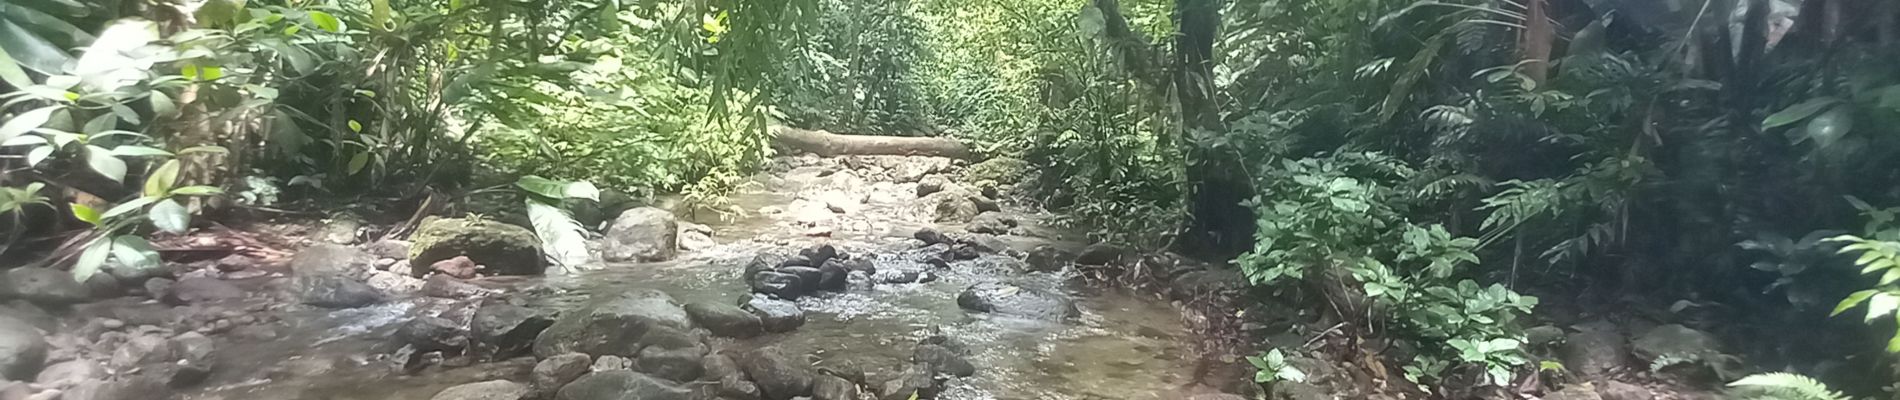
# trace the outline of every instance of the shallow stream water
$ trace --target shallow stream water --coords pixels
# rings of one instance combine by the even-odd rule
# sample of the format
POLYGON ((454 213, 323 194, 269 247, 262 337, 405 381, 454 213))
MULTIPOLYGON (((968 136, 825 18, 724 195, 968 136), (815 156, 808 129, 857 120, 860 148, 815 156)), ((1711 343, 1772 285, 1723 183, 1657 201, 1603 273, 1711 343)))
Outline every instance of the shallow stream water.
MULTIPOLYGON (((772 345, 790 354, 802 354, 818 368, 851 363, 875 377, 901 366, 918 339, 937 329, 968 349, 978 374, 952 382, 939 398, 958 400, 995 399, 1178 399, 1194 366, 1187 335, 1175 310, 1164 300, 1149 296, 1076 287, 1058 274, 1021 272, 1021 262, 1006 255, 985 254, 980 259, 956 262, 934 282, 886 285, 799 299, 809 322, 793 332, 719 343, 725 349, 772 345), (1061 322, 1019 319, 968 312, 956 306, 956 295, 967 286, 983 281, 1008 281, 1019 285, 1057 289, 1072 295, 1082 312, 1079 318, 1061 322)), ((810 229, 789 212, 756 212, 786 207, 837 167, 807 165, 760 179, 733 200, 750 214, 733 221, 707 221, 720 244, 662 263, 619 264, 576 274, 486 282, 516 293, 531 306, 565 309, 579 305, 591 295, 637 288, 661 289, 681 301, 735 301, 748 290, 739 277, 743 264, 761 251, 791 249, 826 242, 853 256, 873 257, 879 268, 924 268, 903 255, 916 244, 907 237, 919 227, 932 226, 911 216, 904 201, 871 201, 855 214, 839 216, 830 237, 807 237, 810 229)), ((285 318, 291 326, 273 341, 238 344, 221 352, 222 361, 208 387, 185 395, 189 399, 324 399, 345 400, 426 399, 448 386, 493 379, 524 380, 532 358, 459 366, 435 366, 413 374, 403 374, 388 357, 391 331, 410 315, 446 302, 430 299, 411 299, 358 310, 297 312, 285 318)), ((1022 249, 1045 243, 1072 246, 1058 230, 1034 226, 1034 215, 1023 215, 1029 236, 1005 237, 1005 242, 1022 249)), ((893 200, 913 191, 909 184, 878 184, 874 190, 899 191, 893 200)))

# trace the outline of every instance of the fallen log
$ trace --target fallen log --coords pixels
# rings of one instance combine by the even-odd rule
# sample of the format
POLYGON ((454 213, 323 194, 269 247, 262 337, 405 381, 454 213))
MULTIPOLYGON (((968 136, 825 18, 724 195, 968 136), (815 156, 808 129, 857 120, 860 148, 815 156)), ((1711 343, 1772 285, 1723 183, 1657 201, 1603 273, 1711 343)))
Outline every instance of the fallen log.
POLYGON ((933 156, 967 159, 973 156, 969 148, 961 142, 954 139, 934 137, 913 137, 849 135, 779 126, 774 126, 770 128, 775 146, 782 149, 810 153, 826 157, 846 155, 900 155, 933 156))

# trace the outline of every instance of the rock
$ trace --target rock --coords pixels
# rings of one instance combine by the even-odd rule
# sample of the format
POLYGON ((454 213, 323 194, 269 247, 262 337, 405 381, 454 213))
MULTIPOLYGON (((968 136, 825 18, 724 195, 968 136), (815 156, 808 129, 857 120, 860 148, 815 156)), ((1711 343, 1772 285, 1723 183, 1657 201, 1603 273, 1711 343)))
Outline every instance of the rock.
POLYGON ((197 304, 243 298, 245 294, 244 290, 232 284, 220 279, 205 277, 186 277, 180 279, 170 287, 168 296, 163 297, 167 302, 173 304, 197 304))
POLYGON ((1556 344, 1564 339, 1565 333, 1561 328, 1551 325, 1543 325, 1526 329, 1525 334, 1527 344, 1540 347, 1556 344))
POLYGON ((955 241, 942 233, 927 227, 919 230, 912 236, 923 242, 926 246, 940 244, 954 244, 955 241))
POLYGON ((1560 359, 1568 370, 1586 379, 1604 376, 1612 371, 1627 366, 1627 344, 1615 325, 1599 322, 1576 326, 1578 331, 1569 335, 1559 353, 1560 359))
POLYGON ((1248 398, 1243 396, 1233 394, 1221 393, 1203 393, 1190 396, 1186 400, 1248 400, 1248 398))
POLYGON ((929 366, 914 363, 909 365, 894 378, 886 380, 879 386, 877 396, 878 400, 905 400, 921 398, 934 398, 940 388, 929 366))
POLYGON ((542 359, 531 371, 530 383, 535 392, 547 394, 552 394, 560 388, 589 372, 592 361, 588 355, 580 353, 567 353, 542 359))
POLYGON ((777 267, 789 261, 791 257, 781 254, 769 252, 757 254, 756 256, 745 265, 742 276, 749 282, 760 272, 775 271, 777 267))
POLYGON ((791 332, 806 323, 804 311, 791 301, 774 299, 755 295, 746 300, 741 308, 752 313, 759 318, 765 331, 775 333, 791 332))
POLYGON ((503 380, 489 381, 465 384, 448 388, 430 398, 433 400, 518 400, 526 398, 530 392, 527 386, 519 383, 503 380))
POLYGON ((975 374, 976 369, 966 358, 944 346, 933 344, 924 344, 917 347, 914 351, 911 362, 927 365, 933 371, 960 377, 969 377, 975 374))
POLYGON ((834 246, 830 245, 821 245, 803 249, 801 249, 798 255, 809 261, 799 266, 818 267, 834 259, 841 258, 840 254, 834 246))
POLYGON ((1666 356, 1684 359, 1709 359, 1713 356, 1721 354, 1719 340, 1710 334, 1678 324, 1669 324, 1655 327, 1634 339, 1631 344, 1632 350, 1643 362, 1650 363, 1666 356))
POLYGON ((143 282, 142 286, 146 294, 152 298, 157 300, 166 301, 170 298, 171 292, 176 283, 174 280, 166 278, 153 278, 143 282))
POLYGON ((951 187, 939 192, 929 194, 920 198, 918 202, 921 214, 934 222, 943 223, 967 223, 982 211, 979 206, 980 195, 959 187, 951 187))
POLYGON ((459 352, 469 346, 468 334, 459 324, 444 318, 424 315, 414 318, 400 326, 397 330, 395 336, 399 342, 412 347, 420 353, 439 351, 459 352))
POLYGON ((862 196, 852 196, 841 191, 835 190, 830 190, 818 194, 813 200, 815 200, 823 203, 829 211, 839 214, 855 214, 862 210, 862 196))
POLYGON ((608 261, 636 261, 647 262, 671 260, 675 257, 679 244, 679 228, 676 218, 671 212, 653 207, 641 207, 628 210, 620 214, 611 224, 605 235, 606 252, 604 257, 608 261))
POLYGON ((101 380, 106 379, 108 374, 104 367, 93 361, 82 359, 77 359, 48 365, 41 371, 33 381, 39 386, 53 388, 69 388, 77 384, 90 380, 101 380))
POLYGON ((859 400, 860 396, 857 385, 843 378, 829 375, 819 375, 813 379, 812 400, 859 400))
POLYGON ((691 347, 668 349, 657 346, 649 346, 640 352, 635 362, 633 369, 653 376, 680 382, 687 382, 700 378, 702 371, 701 359, 706 353, 705 348, 691 347))
POLYGON ((759 318, 751 313, 736 306, 722 303, 710 302, 698 302, 687 304, 684 309, 698 325, 707 329, 714 335, 738 338, 751 338, 763 334, 763 325, 759 318))
POLYGON ((680 227, 678 237, 680 251, 697 251, 713 247, 717 245, 716 241, 713 238, 713 231, 710 227, 700 224, 683 221, 679 223, 680 227))
POLYGON ((1129 249, 1120 246, 1104 243, 1098 243, 1087 246, 1078 254, 1074 261, 1076 264, 1089 265, 1106 265, 1120 261, 1131 252, 1129 249))
POLYGON ((593 363, 590 367, 590 372, 597 372, 615 370, 630 370, 632 366, 632 360, 617 356, 611 355, 604 355, 595 358, 593 363))
POLYGON ((522 354, 531 349, 537 336, 555 323, 554 318, 547 313, 501 301, 490 300, 483 303, 474 313, 471 324, 471 333, 482 349, 498 359, 511 357, 522 354))
POLYGON ((411 276, 408 272, 397 272, 382 270, 373 270, 365 272, 364 283, 379 292, 395 296, 402 296, 422 291, 426 281, 411 276))
POLYGON ((494 275, 537 275, 543 272, 544 260, 536 236, 526 228, 495 221, 447 218, 431 218, 424 221, 413 235, 409 260, 417 277, 430 271, 427 267, 439 261, 459 256, 466 256, 484 268, 483 273, 494 275))
POLYGON ((1313 384, 1296 382, 1282 382, 1274 386, 1272 394, 1270 398, 1278 400, 1335 400, 1335 396, 1329 394, 1327 390, 1313 384))
POLYGON ((1074 254, 1051 245, 1041 245, 1031 250, 1024 261, 1032 272, 1053 272, 1060 271, 1067 267, 1076 258, 1074 254))
POLYGON ((195 385, 202 382, 209 377, 217 362, 216 343, 211 339, 197 332, 187 332, 171 339, 171 344, 178 361, 173 364, 174 368, 169 383, 175 387, 195 385))
POLYGON ((758 385, 753 382, 745 380, 742 376, 734 375, 722 377, 718 382, 718 387, 716 393, 723 400, 758 400, 764 397, 758 385))
POLYGON ((420 290, 423 295, 431 297, 454 299, 461 299, 492 294, 490 290, 463 281, 455 277, 445 274, 435 274, 426 279, 420 290))
POLYGON ((299 299, 305 304, 327 308, 358 308, 382 302, 385 298, 379 291, 365 283, 340 275, 300 276, 294 280, 299 299))
POLYGON ((819 289, 820 284, 823 277, 823 272, 817 268, 813 267, 798 266, 779 267, 778 272, 796 276, 795 294, 787 299, 794 298, 815 292, 819 289))
POLYGON ((654 377, 628 370, 609 370, 587 374, 558 390, 556 400, 625 400, 629 399, 652 400, 688 400, 692 398, 692 391, 654 377))
POLYGON ((794 362, 775 347, 763 347, 740 353, 735 359, 740 368, 757 383, 765 399, 776 400, 789 400, 795 397, 812 395, 813 376, 808 370, 808 366, 794 362))
POLYGON ((1244 289, 1248 281, 1238 269, 1205 269, 1181 273, 1169 282, 1170 295, 1177 299, 1184 299, 1209 294, 1239 291, 1244 289))
POLYGON ((948 187, 953 185, 948 178, 938 175, 924 177, 916 184, 916 196, 920 198, 926 197, 932 194, 944 191, 948 187))
POLYGON ((1585 382, 1581 384, 1568 386, 1561 390, 1550 393, 1543 397, 1544 400, 1604 400, 1597 393, 1593 384, 1585 382))
POLYGON ((319 275, 340 275, 357 276, 366 271, 373 269, 375 257, 355 248, 331 244, 317 244, 304 249, 291 259, 290 268, 293 274, 300 276, 319 275))
POLYGON ((594 355, 612 355, 631 356, 646 343, 639 342, 647 331, 656 327, 665 327, 684 331, 693 328, 687 312, 668 294, 653 289, 635 289, 622 292, 598 295, 582 308, 564 314, 551 326, 539 335, 534 344, 534 354, 545 357, 572 352, 579 352, 594 355))
POLYGON ((113 369, 119 371, 127 371, 134 367, 145 364, 172 362, 174 355, 174 349, 171 342, 161 337, 154 335, 139 335, 131 338, 113 351, 109 366, 113 369))
POLYGON ((973 284, 958 295, 958 305, 968 310, 1006 315, 1025 318, 1049 320, 1058 320, 1079 315, 1079 311, 1069 299, 1057 293, 994 282, 973 284))
POLYGON ((144 400, 169 398, 171 394, 164 382, 149 374, 138 374, 114 380, 92 380, 80 383, 60 395, 60 400, 144 400))
POLYGON ((74 279, 70 272, 47 268, 27 267, 17 267, 0 274, 0 298, 18 298, 45 305, 64 305, 80 303, 90 299, 89 289, 74 279))
POLYGON ((817 283, 817 289, 826 291, 839 292, 846 290, 849 285, 849 280, 848 276, 849 270, 840 260, 830 260, 818 269, 820 273, 817 283))
POLYGON ((367 253, 379 258, 402 260, 409 260, 412 243, 408 241, 391 239, 386 239, 363 245, 363 250, 367 253))
POLYGON ((1605 381, 1596 387, 1596 392, 1602 400, 1652 400, 1656 397, 1650 389, 1644 387, 1618 381, 1605 381))
POLYGON ((743 378, 743 372, 732 358, 724 354, 716 353, 712 353, 704 356, 700 359, 702 373, 701 380, 716 381, 721 380, 725 377, 736 376, 743 378))
POLYGON ((472 279, 478 276, 479 271, 479 267, 473 260, 466 256, 458 255, 453 257, 437 261, 431 264, 428 271, 437 273, 460 279, 472 279))
POLYGON ((795 299, 804 293, 802 284, 798 276, 790 273, 775 271, 767 271, 754 274, 750 281, 750 286, 753 292, 772 295, 784 299, 795 299))
POLYGON ((1005 235, 1009 234, 1017 227, 1019 223, 1016 219, 1005 216, 997 212, 985 212, 975 216, 969 223, 965 225, 965 230, 969 232, 975 233, 999 235, 1005 235))

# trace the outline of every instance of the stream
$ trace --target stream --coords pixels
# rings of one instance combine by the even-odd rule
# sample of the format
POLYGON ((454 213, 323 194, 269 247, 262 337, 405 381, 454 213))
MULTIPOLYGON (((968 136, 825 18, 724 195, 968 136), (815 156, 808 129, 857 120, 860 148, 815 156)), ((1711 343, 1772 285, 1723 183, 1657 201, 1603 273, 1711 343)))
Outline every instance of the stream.
MULTIPOLYGON (((1078 249, 1074 234, 1040 224, 1041 216, 1003 205, 1003 213, 1022 222, 1016 234, 998 236, 1016 255, 989 253, 933 270, 938 279, 922 283, 899 283, 803 297, 796 301, 809 321, 794 331, 744 339, 718 338, 714 348, 730 350, 772 345, 819 368, 850 363, 872 375, 901 368, 919 340, 935 331, 963 344, 978 373, 946 383, 939 399, 1178 399, 1194 368, 1190 339, 1175 308, 1156 296, 1078 286, 1063 272, 1027 272, 1018 256, 1039 244, 1078 249), (1072 297, 1081 314, 1059 322, 970 312, 958 306, 958 293, 978 282, 1001 282, 1052 289, 1072 297)), ((520 278, 484 278, 481 285, 512 293, 533 309, 570 310, 594 295, 644 288, 662 290, 685 304, 698 301, 732 303, 750 291, 742 275, 745 263, 763 251, 792 251, 816 244, 830 244, 847 254, 871 258, 879 269, 932 270, 906 253, 920 246, 911 234, 924 227, 950 232, 963 228, 955 224, 937 225, 915 207, 916 182, 899 182, 832 160, 807 157, 777 160, 778 167, 755 178, 730 200, 747 214, 728 220, 700 218, 713 232, 717 245, 682 253, 676 260, 650 263, 617 263, 579 273, 520 278), (857 209, 825 216, 808 209, 810 194, 835 189, 868 199, 857 209)), ((219 352, 219 366, 205 384, 182 394, 185 399, 318 399, 341 400, 426 399, 451 386, 493 379, 523 381, 536 360, 530 357, 457 366, 435 365, 414 373, 403 373, 391 357, 390 338, 397 326, 420 311, 443 306, 448 301, 417 296, 359 309, 288 308, 283 314, 284 329, 274 339, 231 343, 219 352)), ((896 169, 902 158, 883 163, 896 169)))

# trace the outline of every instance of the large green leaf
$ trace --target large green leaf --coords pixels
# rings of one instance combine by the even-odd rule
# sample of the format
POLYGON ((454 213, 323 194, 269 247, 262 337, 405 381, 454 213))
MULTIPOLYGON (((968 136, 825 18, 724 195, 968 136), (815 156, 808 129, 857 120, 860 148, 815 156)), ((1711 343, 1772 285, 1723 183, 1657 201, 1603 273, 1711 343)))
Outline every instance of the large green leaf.
POLYGON ((133 235, 122 235, 114 238, 111 248, 111 252, 114 258, 118 260, 120 264, 135 269, 145 269, 159 266, 162 262, 159 255, 149 242, 143 238, 133 235))
POLYGON ((143 186, 142 194, 147 197, 158 197, 163 196, 170 192, 173 188, 180 170, 180 163, 176 160, 169 160, 149 175, 143 186))
POLYGON ((15 137, 43 126, 48 122, 54 112, 64 107, 61 106, 50 106, 29 111, 16 115, 9 119, 5 123, 0 125, 0 142, 7 142, 15 137))
POLYGON ((186 232, 190 223, 190 212, 184 206, 171 199, 167 199, 156 202, 149 211, 149 217, 157 228, 163 231, 174 234, 182 234, 186 232))
POLYGON ((1801 121, 1823 110, 1829 106, 1839 103, 1838 99, 1831 97, 1818 97, 1789 107, 1767 117, 1763 123, 1763 130, 1771 129, 1801 121))
POLYGON ((53 43, 6 18, 0 18, 0 49, 4 49, 20 66, 44 75, 59 74, 72 60, 71 56, 59 45, 53 43))
POLYGON ((1810 120, 1805 129, 1806 135, 1820 147, 1829 147, 1842 138, 1852 129, 1854 121, 1851 111, 1848 107, 1836 107, 1810 120))
POLYGON ((97 146, 86 145, 85 158, 89 168, 103 176, 114 181, 122 182, 127 172, 127 166, 125 162, 112 155, 111 151, 97 146))
POLYGON ((25 87, 34 84, 30 78, 15 59, 7 52, 4 45, 0 45, 0 81, 14 87, 25 87))
POLYGON ((599 189, 587 181, 567 182, 553 180, 532 175, 519 178, 516 185, 525 191, 544 199, 555 200, 568 198, 585 199, 599 201, 599 189))
POLYGON ((105 237, 99 237, 91 242, 80 255, 72 269, 74 279, 83 282, 96 273, 112 253, 113 241, 105 237))

